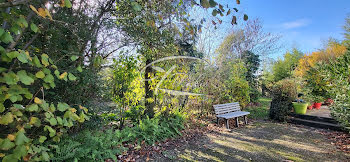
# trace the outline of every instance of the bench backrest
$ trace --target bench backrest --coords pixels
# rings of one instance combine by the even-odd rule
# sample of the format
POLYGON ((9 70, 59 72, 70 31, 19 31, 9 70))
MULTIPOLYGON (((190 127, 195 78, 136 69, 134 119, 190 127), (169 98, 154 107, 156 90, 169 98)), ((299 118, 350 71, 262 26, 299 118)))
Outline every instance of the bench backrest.
POLYGON ((214 107, 214 109, 216 115, 225 114, 230 112, 241 111, 240 107, 239 102, 233 102, 235 103, 232 103, 220 104, 212 106, 214 107))

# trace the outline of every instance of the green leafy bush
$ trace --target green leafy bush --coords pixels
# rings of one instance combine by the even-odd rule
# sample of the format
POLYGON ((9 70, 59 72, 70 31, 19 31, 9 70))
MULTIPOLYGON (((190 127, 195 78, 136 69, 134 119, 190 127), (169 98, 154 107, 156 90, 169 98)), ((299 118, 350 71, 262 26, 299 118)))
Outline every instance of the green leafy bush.
POLYGON ((261 97, 261 93, 255 88, 254 87, 250 87, 250 95, 249 93, 250 98, 250 102, 255 103, 259 102, 259 97, 261 97))
MULTIPOLYGON (((77 71, 75 66, 68 69, 66 67, 65 69, 68 73, 72 73, 77 79, 73 82, 67 82, 64 80, 60 80, 56 81, 56 88, 51 90, 46 94, 46 98, 50 98, 54 102, 63 102, 75 104, 92 105, 88 107, 89 111, 98 106, 92 102, 98 100, 99 102, 103 101, 102 93, 103 94, 103 90, 107 90, 103 87, 103 83, 100 75, 93 69, 87 68, 89 67, 84 68, 81 72, 77 71), (77 96, 77 92, 85 92, 78 95, 77 96)), ((69 65, 61 64, 55 64, 59 67, 64 67, 69 65)), ((65 62, 70 62, 69 60, 65 62)))
POLYGON ((67 81, 75 81, 76 77, 70 73, 60 71, 47 54, 43 54, 39 57, 26 51, 19 50, 8 52, 2 51, 0 71, 1 72, 0 81, 0 131, 0 157, 3 157, 3 161, 16 161, 22 159, 37 161, 45 161, 49 160, 49 155, 47 154, 48 148, 41 146, 45 141, 52 140, 58 142, 63 134, 69 129, 74 126, 75 122, 83 122, 88 119, 87 112, 87 108, 83 107, 79 105, 74 108, 65 103, 60 102, 56 103, 50 103, 44 100, 44 92, 49 89, 55 88, 55 78, 67 81), (15 68, 7 65, 12 65, 18 63, 22 65, 15 68), (36 89, 36 93, 31 92, 33 86, 42 88, 36 89))
POLYGON ((126 127, 120 131, 119 129, 114 131, 111 129, 104 131, 94 129, 90 130, 88 129, 72 136, 66 136, 59 144, 52 143, 47 146, 53 147, 50 153, 53 158, 49 160, 56 161, 103 161, 110 158, 116 160, 116 155, 121 154, 125 149, 122 144, 128 143, 133 144, 136 142, 140 144, 144 142, 150 145, 163 140, 181 135, 181 130, 184 129, 184 122, 185 118, 183 114, 178 112, 175 112, 166 117, 164 116, 157 116, 153 119, 148 118, 141 120, 135 127, 126 127))
POLYGON ((53 148, 51 152, 53 158, 49 159, 52 161, 103 161, 106 159, 113 158, 111 159, 116 160, 116 155, 121 153, 126 149, 122 147, 122 138, 120 133, 111 130, 103 131, 97 131, 85 130, 74 136, 70 136, 66 138, 56 145, 49 145, 53 148))
MULTIPOLYGON (((313 100, 313 102, 323 102, 325 98, 330 98, 330 94, 328 93, 330 89, 330 88, 327 84, 327 80, 322 77, 323 73, 320 66, 316 65, 315 67, 312 67, 309 69, 304 77, 306 81, 305 88, 307 88, 309 92, 309 94, 313 100)), ((320 64, 321 66, 327 64, 322 63, 322 65, 320 64)))
POLYGON ((223 99, 232 102, 232 101, 239 102, 242 107, 245 107, 250 101, 249 93, 250 89, 249 84, 245 77, 245 73, 247 70, 242 62, 235 61, 230 63, 229 71, 230 75, 228 76, 227 80, 224 81, 224 89, 225 93, 223 93, 223 99))
POLYGON ((179 112, 176 112, 176 113, 161 117, 162 116, 157 116, 153 118, 152 119, 148 118, 141 120, 139 124, 135 127, 132 128, 135 130, 135 138, 130 140, 129 142, 135 141, 137 139, 139 143, 140 142, 144 141, 148 144, 152 144, 156 142, 156 141, 160 141, 177 136, 177 135, 181 135, 180 130, 184 129, 184 122, 185 118, 183 114, 179 112))
POLYGON ((128 119, 135 123, 138 123, 141 119, 144 113, 145 108, 144 107, 144 106, 139 105, 137 106, 131 106, 131 108, 126 111, 125 114, 126 119, 128 119))
POLYGON ((276 83, 276 84, 273 88, 273 96, 270 108, 269 117, 272 119, 280 121, 285 121, 290 113, 293 107, 292 103, 297 97, 297 87, 294 81, 289 79, 285 79, 276 83))
MULTIPOLYGON (((48 154, 49 148, 42 145, 48 142, 59 142, 64 134, 72 128, 88 119, 87 112, 87 108, 80 105, 71 106, 61 100, 53 100, 47 97, 53 89, 57 88, 57 82, 67 83, 69 81, 76 82, 78 78, 74 75, 82 72, 75 68, 71 71, 63 70, 61 66, 56 65, 57 60, 52 59, 51 55, 45 54, 41 48, 29 48, 30 43, 26 45, 22 44, 29 40, 33 41, 35 38, 30 33, 41 33, 41 27, 39 29, 35 21, 28 16, 23 15, 26 11, 18 6, 9 5, 8 9, 12 12, 3 12, 0 17, 1 21, 7 24, 0 27, 0 158, 3 162, 28 161, 48 161, 51 155, 48 154)), ((48 10, 46 12, 40 7, 41 17, 51 16, 48 10)), ((66 63, 74 64, 76 59, 72 59, 66 63)), ((34 6, 30 5, 32 12, 37 10, 34 6)), ((46 44, 45 49, 50 46, 46 44)), ((28 3, 25 8, 28 8, 28 3)), ((67 3, 71 1, 67 0, 67 3)))
POLYGON ((321 63, 315 66, 315 70, 319 72, 319 76, 324 83, 327 90, 324 96, 332 98, 334 102, 330 107, 333 118, 337 120, 346 129, 350 130, 350 91, 350 51, 347 51, 344 55, 340 57, 333 61, 331 61, 327 64, 321 63))

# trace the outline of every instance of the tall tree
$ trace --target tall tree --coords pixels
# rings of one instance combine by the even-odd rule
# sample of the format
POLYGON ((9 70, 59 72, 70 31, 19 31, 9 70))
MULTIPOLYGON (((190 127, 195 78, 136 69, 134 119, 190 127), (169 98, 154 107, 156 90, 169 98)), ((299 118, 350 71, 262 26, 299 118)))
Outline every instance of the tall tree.
POLYGON ((314 67, 317 63, 322 62, 329 62, 345 54, 347 50, 347 47, 341 43, 331 40, 330 39, 327 43, 325 48, 315 51, 310 54, 306 54, 299 60, 298 67, 297 67, 295 72, 296 76, 300 76, 301 77, 305 76, 310 69, 314 67))
POLYGON ((259 56, 249 51, 245 51, 242 57, 245 64, 246 70, 247 68, 246 78, 250 85, 250 86, 255 87, 254 85, 256 85, 256 73, 259 68, 260 64, 260 61, 259 56))
MULTIPOLYGON (((183 28, 193 36, 200 29, 199 25, 192 24, 187 13, 189 8, 194 5, 203 7, 204 8, 213 8, 217 14, 218 13, 223 16, 225 12, 230 12, 224 10, 223 5, 217 3, 213 0, 201 0, 199 4, 195 1, 178 1, 166 0, 162 1, 154 0, 145 1, 147 0, 137 1, 123 0, 118 2, 114 14, 117 20, 117 25, 131 38, 135 41, 138 48, 138 51, 142 56, 146 65, 150 64, 153 61, 167 55, 173 55, 177 53, 178 45, 175 40, 176 37, 181 37, 182 33, 181 32, 183 28)), ((154 106, 153 91, 149 81, 154 74, 150 66, 147 66, 144 73, 145 93, 145 100, 146 114, 150 117, 154 117, 154 106)), ((232 18, 236 21, 236 15, 232 18)))
POLYGON ((257 77, 257 70, 259 69, 260 63, 259 55, 257 55, 249 51, 244 51, 242 57, 246 69, 247 69, 245 76, 246 76, 246 80, 248 81, 250 89, 250 100, 256 102, 259 96, 258 86, 257 77))
POLYGON ((345 38, 344 42, 349 46, 350 46, 350 16, 349 14, 345 20, 345 25, 343 26, 344 32, 345 30, 344 34, 345 38))
POLYGON ((283 60, 281 59, 275 62, 272 68, 274 77, 274 80, 277 81, 293 76, 293 73, 297 66, 300 59, 302 58, 303 54, 302 52, 295 48, 290 52, 285 53, 283 60))
POLYGON ((279 45, 278 43, 280 36, 267 32, 263 31, 263 27, 261 23, 258 19, 248 21, 244 28, 240 28, 232 31, 223 41, 219 47, 216 52, 219 54, 219 60, 231 59, 238 58, 242 58, 243 52, 246 51, 250 51, 257 55, 261 56, 265 56, 279 49, 279 45))

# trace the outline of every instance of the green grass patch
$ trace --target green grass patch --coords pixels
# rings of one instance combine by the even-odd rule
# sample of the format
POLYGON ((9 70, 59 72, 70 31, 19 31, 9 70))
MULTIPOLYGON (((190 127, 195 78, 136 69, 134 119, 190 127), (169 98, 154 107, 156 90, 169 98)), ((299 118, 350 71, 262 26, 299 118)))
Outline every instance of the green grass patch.
POLYGON ((258 100, 260 104, 259 106, 254 106, 245 108, 244 112, 245 111, 251 112, 250 113, 249 118, 256 119, 267 119, 269 114, 269 108, 271 100, 270 98, 262 98, 264 97, 258 99, 258 100))
POLYGON ((262 97, 258 99, 259 103, 263 106, 265 107, 269 107, 270 104, 272 100, 271 98, 262 97))

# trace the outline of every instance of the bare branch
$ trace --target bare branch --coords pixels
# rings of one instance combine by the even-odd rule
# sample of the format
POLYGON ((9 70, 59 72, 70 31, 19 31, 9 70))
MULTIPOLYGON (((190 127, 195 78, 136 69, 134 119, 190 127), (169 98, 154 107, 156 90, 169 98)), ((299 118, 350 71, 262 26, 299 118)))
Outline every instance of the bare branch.
MULTIPOLYGON (((9 51, 11 50, 19 43, 20 39, 25 31, 26 31, 27 28, 23 28, 20 34, 18 34, 15 38, 14 42, 13 42, 8 46, 6 50, 9 51)), ((26 19, 27 22, 31 22, 30 21, 34 15, 34 13, 32 12, 30 12, 26 19)))

